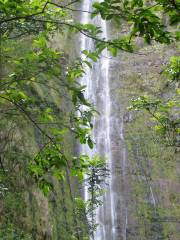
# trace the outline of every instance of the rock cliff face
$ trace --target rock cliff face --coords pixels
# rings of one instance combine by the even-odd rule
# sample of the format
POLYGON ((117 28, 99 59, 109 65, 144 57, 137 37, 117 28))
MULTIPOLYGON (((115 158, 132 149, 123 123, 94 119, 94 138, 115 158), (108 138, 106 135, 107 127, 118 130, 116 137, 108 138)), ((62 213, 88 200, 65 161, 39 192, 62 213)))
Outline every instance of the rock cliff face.
MULTIPOLYGON (((173 149, 167 148, 157 141, 157 137, 154 133, 147 113, 140 114, 128 111, 127 107, 131 104, 131 100, 142 94, 147 94, 153 96, 158 96, 164 86, 163 80, 159 78, 162 67, 175 52, 175 48, 171 46, 167 49, 161 45, 145 46, 142 41, 138 38, 139 52, 136 54, 129 54, 121 51, 116 58, 109 57, 105 51, 100 58, 99 63, 94 64, 92 71, 88 72, 87 76, 82 83, 87 85, 87 96, 95 105, 101 116, 94 121, 95 130, 93 135, 96 142, 95 152, 107 157, 111 174, 107 191, 104 197, 104 203, 97 213, 97 223, 99 223, 99 227, 95 236, 96 240, 103 240, 150 239, 178 239, 178 214, 177 195, 175 202, 171 201, 169 185, 166 178, 170 181, 172 186, 177 190, 178 176, 176 169, 177 160, 178 156, 175 154, 173 149), (169 167, 167 163, 171 158, 171 169, 173 178, 171 181, 169 176, 162 176, 163 168, 169 167), (107 147, 107 141, 109 141, 109 146, 107 147), (106 113, 108 107, 109 114, 106 113), (167 204, 170 207, 166 209, 167 204), (106 65, 106 69, 102 67, 106 65)), ((104 34, 108 37, 121 34, 118 30, 112 27, 104 26, 103 22, 97 19, 95 23, 101 26, 104 34)), ((93 50, 91 40, 86 39, 84 47, 93 50)), ((87 13, 82 13, 86 21, 88 21, 87 13)), ((89 8, 88 1, 86 1, 85 7, 89 8)), ((82 150, 91 154, 87 149, 82 150)), ((167 96, 162 95, 162 99, 167 96)))
POLYGON ((131 100, 142 94, 148 94, 153 96, 157 96, 164 85, 162 80, 159 74, 162 68, 163 64, 167 63, 169 57, 175 53, 175 48, 172 46, 168 49, 158 45, 154 45, 149 47, 141 47, 139 54, 129 54, 121 52, 118 57, 110 61, 109 79, 111 102, 111 144, 113 168, 112 173, 114 180, 114 189, 116 196, 116 214, 115 216, 120 234, 118 239, 179 239, 178 231, 180 226, 178 222, 179 211, 178 204, 178 174, 179 170, 177 167, 178 154, 171 148, 167 148, 158 141, 150 123, 148 114, 144 113, 131 112, 127 110, 131 100))
MULTIPOLYGON (((65 181, 59 181, 51 176, 49 179, 55 189, 47 196, 45 196, 34 181, 29 175, 28 168, 28 164, 37 153, 42 146, 42 143, 39 131, 30 124, 21 116, 15 121, 1 119, 0 140, 1 138, 0 151, 0 159, 6 172, 0 171, 0 239, 22 239, 27 240, 31 239, 36 240, 66 240, 74 239, 74 233, 77 232, 77 223, 80 229, 85 232, 83 236, 87 236, 87 231, 83 216, 74 217, 75 203, 71 199, 79 196, 79 186, 76 179, 70 177, 68 171, 65 173, 65 181)), ((49 87, 42 86, 35 83, 31 90, 34 95, 40 99, 46 98, 47 103, 51 104, 58 113, 60 106, 64 113, 60 113, 59 117, 65 118, 71 108, 69 101, 67 101, 67 93, 63 92, 63 97, 61 98, 49 87)), ((64 61, 72 61, 78 55, 74 52, 72 40, 66 41, 67 37, 57 33, 51 40, 49 44, 65 52, 65 56, 64 61)), ((75 147, 76 143, 72 134, 65 134, 64 150, 70 159, 75 153, 75 147)), ((31 38, 24 39, 20 49, 15 49, 15 54, 25 54, 29 49, 31 38)), ((63 91, 59 83, 58 78, 52 82, 47 84, 53 84, 54 88, 59 89, 59 91, 63 91)))
MULTIPOLYGON (((97 240, 180 240, 180 225, 179 221, 180 213, 179 185, 178 178, 180 171, 178 163, 179 156, 172 147, 166 148, 159 140, 153 130, 147 113, 130 112, 126 109, 130 104, 131 99, 145 93, 156 96, 164 86, 163 80, 160 79, 159 74, 163 64, 167 62, 169 57, 175 53, 174 45, 167 48, 159 45, 146 46, 139 40, 140 50, 138 54, 129 54, 121 51, 115 59, 104 54, 94 68, 91 78, 91 90, 90 99, 93 95, 94 103, 102 117, 97 117, 95 125, 94 136, 97 141, 97 147, 93 150, 95 154, 101 154, 111 161, 109 166, 111 171, 109 186, 104 198, 104 204, 99 211, 97 219, 104 228, 95 235, 97 240), (106 88, 104 85, 106 80, 106 88)), ((24 159, 28 160, 27 156, 19 160, 17 165, 12 158, 13 150, 5 161, 11 173, 8 184, 9 193, 0 199, 0 239, 67 240, 75 239, 72 233, 77 231, 74 216, 74 208, 69 189, 69 183, 73 192, 73 196, 79 196, 79 186, 76 179, 70 179, 67 172, 65 183, 51 179, 55 189, 47 199, 37 188, 32 180, 26 178, 26 173, 24 159)), ((36 151, 39 144, 38 133, 32 128, 22 121, 19 131, 19 136, 15 136, 14 145, 19 147, 15 150, 16 154, 24 148, 31 152, 36 151), (26 128, 27 136, 22 130, 26 128)), ((79 55, 79 47, 81 41, 76 38, 76 45, 73 39, 62 38, 58 33, 50 44, 60 49, 64 49, 68 62, 79 55)), ((65 150, 71 155, 77 151, 76 144, 72 136, 68 135, 66 139, 65 150)), ((77 219, 83 234, 79 240, 88 239, 87 235, 88 231, 84 216, 77 219)), ((57 99, 55 95, 48 90, 48 97, 58 109, 59 101, 63 102, 65 110, 70 108, 64 99, 57 99)), ((47 89, 35 88, 35 93, 42 97, 47 89)), ((111 32, 110 27, 106 29, 109 35, 120 34, 116 28, 111 32)), ((163 94, 161 98, 167 98, 169 94, 163 94)), ((0 137, 4 136, 4 130, 0 132, 0 137)), ((57 81, 53 85, 60 88, 57 81)))

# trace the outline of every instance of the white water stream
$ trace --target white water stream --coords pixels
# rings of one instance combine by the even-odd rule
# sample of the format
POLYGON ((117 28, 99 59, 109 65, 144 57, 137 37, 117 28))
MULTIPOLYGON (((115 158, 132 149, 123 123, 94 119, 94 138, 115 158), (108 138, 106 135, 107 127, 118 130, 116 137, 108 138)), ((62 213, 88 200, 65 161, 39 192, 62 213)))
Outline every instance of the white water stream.
MULTIPOLYGON (((94 120, 93 125, 94 125, 93 136, 96 143, 93 150, 89 150, 89 147, 85 145, 81 146, 81 154, 87 154, 91 157, 94 155, 98 154, 105 157, 108 161, 108 165, 110 173, 108 188, 103 198, 103 205, 97 210, 96 223, 99 225, 95 234, 95 240, 126 240, 127 214, 127 208, 124 207, 124 198, 118 194, 118 190, 116 188, 115 182, 117 182, 116 177, 113 173, 115 171, 117 163, 113 163, 112 153, 111 126, 111 106, 112 104, 110 96, 109 75, 110 64, 107 50, 104 51, 99 61, 93 65, 93 70, 86 70, 86 75, 82 78, 81 83, 87 86, 85 94, 86 98, 95 105, 98 112, 100 112, 100 116, 94 120), (123 215, 123 225, 121 226, 121 215, 123 215), (116 211, 121 207, 120 214, 116 211)), ((85 24, 91 22, 90 15, 92 2, 91 0, 84 0, 82 4, 81 23, 85 24)), ((81 34, 81 50, 93 50, 93 40, 81 34)), ((92 22, 102 28, 102 37, 108 39, 108 34, 106 22, 99 17, 98 17, 92 22)), ((122 148, 121 155, 117 160, 119 168, 120 157, 122 160, 122 169, 124 175, 125 173, 125 163, 126 153, 124 148, 122 148)), ((119 142, 124 141, 123 130, 123 123, 121 123, 119 128, 119 142)), ((85 186, 85 200, 89 199, 87 188, 85 186)))

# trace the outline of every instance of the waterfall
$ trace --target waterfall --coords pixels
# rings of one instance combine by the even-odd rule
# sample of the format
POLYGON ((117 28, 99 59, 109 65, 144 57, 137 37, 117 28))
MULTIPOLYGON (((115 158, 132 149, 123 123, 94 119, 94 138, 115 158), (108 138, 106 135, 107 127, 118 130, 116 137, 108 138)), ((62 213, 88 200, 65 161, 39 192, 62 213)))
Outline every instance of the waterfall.
MULTIPOLYGON (((110 176, 108 180, 108 188, 103 198, 103 205, 97 209, 96 219, 96 223, 99 224, 95 236, 95 240, 119 240, 121 239, 126 240, 127 216, 127 209, 124 204, 124 200, 120 193, 122 190, 116 190, 117 181, 115 173, 116 167, 124 169, 123 174, 125 173, 125 160, 126 156, 125 149, 122 148, 119 159, 115 159, 115 163, 112 154, 112 150, 111 127, 113 123, 111 116, 111 102, 109 80, 110 63, 107 50, 104 50, 98 62, 93 65, 93 69, 89 70, 87 69, 86 74, 81 80, 82 84, 87 86, 85 95, 88 100, 93 103, 100 114, 100 116, 94 119, 93 126, 94 124, 93 137, 96 143, 93 150, 89 150, 88 146, 84 145, 80 147, 81 154, 86 154, 91 157, 96 154, 103 156, 107 159, 108 163, 107 164, 110 171, 110 176), (121 214, 118 212, 120 207, 123 209, 121 214), (120 228, 121 222, 123 222, 122 226, 120 228), (119 221, 119 215, 121 219, 119 221)), ((85 24, 91 22, 102 28, 102 37, 106 39, 108 38, 107 23, 99 17, 97 17, 93 20, 90 19, 90 15, 92 2, 91 0, 84 0, 82 4, 81 23, 85 24)), ((80 42, 81 46, 81 50, 93 50, 93 40, 81 34, 80 42)), ((120 127, 117 126, 119 137, 121 144, 124 140, 123 131, 123 122, 121 122, 120 127)), ((85 200, 88 200, 88 194, 87 187, 85 187, 84 196, 85 200)))

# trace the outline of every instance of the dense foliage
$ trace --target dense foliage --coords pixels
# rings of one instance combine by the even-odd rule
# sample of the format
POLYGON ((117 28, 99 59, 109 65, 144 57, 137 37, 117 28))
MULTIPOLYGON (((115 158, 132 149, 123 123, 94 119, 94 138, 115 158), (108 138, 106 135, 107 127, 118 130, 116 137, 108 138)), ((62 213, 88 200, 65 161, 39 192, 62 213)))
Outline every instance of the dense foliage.
MULTIPOLYGON (((62 182, 69 179, 69 175, 78 176, 81 181, 86 173, 91 184, 89 188, 91 193, 92 201, 88 202, 92 218, 92 229, 93 227, 93 217, 94 205, 98 205, 99 198, 101 194, 100 179, 97 183, 92 180, 94 174, 100 174, 104 169, 103 176, 107 176, 104 161, 90 160, 86 156, 74 157, 67 147, 67 139, 70 135, 73 139, 78 139, 81 144, 88 144, 91 149, 94 145, 91 135, 92 125, 91 121, 93 116, 98 114, 93 106, 84 97, 85 86, 81 86, 80 80, 85 73, 85 67, 92 68, 92 61, 97 61, 102 51, 107 48, 113 56, 117 55, 118 51, 137 52, 136 38, 144 38, 146 45, 156 42, 166 44, 174 43, 179 40, 179 33, 173 26, 179 22, 179 1, 157 0, 151 2, 139 0, 106 0, 102 2, 94 2, 91 14, 92 18, 99 15, 104 19, 118 25, 120 30, 125 25, 128 31, 120 37, 113 39, 107 39, 101 38, 101 29, 91 24, 82 24, 74 20, 73 13, 82 11, 77 6, 82 1, 61 1, 31 0, 27 1, 21 0, 0 0, 0 84, 0 112, 1 116, 0 131, 1 144, 0 163, 0 198, 8 197, 7 192, 13 192, 18 182, 19 193, 29 185, 36 183, 48 195, 49 189, 53 190, 52 176, 62 182), (92 52, 85 50, 81 53, 87 57, 79 57, 73 61, 68 59, 64 49, 53 47, 53 40, 56 33, 66 38, 75 34, 82 34, 93 39, 96 49, 92 52), (164 21, 163 14, 168 17, 168 24, 164 21), (23 174, 17 180, 18 171, 23 174), (96 191, 97 198, 93 198, 96 191)), ((159 98, 153 99, 149 96, 142 96, 131 103, 134 109, 146 109, 156 122, 155 126, 156 130, 165 136, 166 144, 175 146, 179 146, 179 136, 178 103, 179 91, 177 88, 170 98, 164 102, 159 98)), ((177 86, 179 79, 179 57, 173 57, 163 72, 167 80, 168 87, 177 86)), ((79 227, 73 229, 74 239, 81 239, 79 227)), ((77 225, 76 207, 73 207, 73 217, 74 225, 77 225)), ((74 197, 71 193, 72 203, 75 204, 74 197)), ((21 240, 24 233, 18 233, 21 240)), ((12 216, 7 216, 8 221, 12 216)), ((72 191, 70 183, 69 185, 70 191, 72 191)))

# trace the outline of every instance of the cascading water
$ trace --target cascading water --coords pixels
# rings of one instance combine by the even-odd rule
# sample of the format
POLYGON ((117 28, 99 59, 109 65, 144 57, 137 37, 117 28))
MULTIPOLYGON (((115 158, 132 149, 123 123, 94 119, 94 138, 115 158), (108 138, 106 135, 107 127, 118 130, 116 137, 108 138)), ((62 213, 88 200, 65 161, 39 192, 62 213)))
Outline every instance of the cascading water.
MULTIPOLYGON (((113 123, 114 119, 111 119, 111 106, 112 104, 110 96, 109 75, 110 64, 107 50, 104 51, 98 63, 94 64, 92 70, 87 70, 85 75, 82 79, 82 84, 87 86, 85 94, 87 99, 95 105, 98 112, 100 112, 100 116, 94 120, 93 125, 94 125, 93 136, 96 144, 93 150, 89 150, 88 146, 81 146, 80 153, 89 155, 90 157, 96 154, 106 157, 110 173, 108 188, 103 198, 103 205, 97 210, 96 223, 99 225, 95 234, 95 240, 126 240, 127 216, 127 209, 125 206, 122 194, 122 188, 116 187, 117 181, 116 167, 123 168, 123 176, 125 172, 126 153, 124 148, 121 149, 120 157, 114 161, 112 151, 111 126, 113 123), (123 210, 119 210, 120 207, 123 210)), ((91 8, 92 0, 84 0, 82 4, 81 23, 85 24, 91 22, 90 16, 88 12, 91 12, 91 8)), ((93 40, 82 34, 81 37, 81 50, 93 50, 93 40)), ((107 39, 107 27, 106 22, 99 17, 98 17, 92 22, 101 28, 103 37, 107 39)), ((120 145, 124 141, 123 130, 123 122, 120 123, 119 138, 120 145)), ((85 186, 85 200, 88 200, 88 192, 85 186)))

